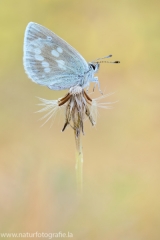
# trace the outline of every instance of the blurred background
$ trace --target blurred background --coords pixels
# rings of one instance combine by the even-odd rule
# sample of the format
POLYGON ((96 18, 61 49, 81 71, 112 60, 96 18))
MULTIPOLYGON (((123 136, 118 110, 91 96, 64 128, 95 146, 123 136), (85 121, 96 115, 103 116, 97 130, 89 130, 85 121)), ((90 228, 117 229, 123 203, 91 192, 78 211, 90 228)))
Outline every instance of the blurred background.
MULTIPOLYGON (((92 240, 102 239, 115 240, 160 240, 160 234, 160 145, 160 73, 159 69, 160 43, 160 2, 156 0, 148 1, 129 1, 83 0, 79 1, 67 0, 29 0, 25 1, 17 0, 0 0, 0 27, 1 31, 0 58, 0 80, 1 84, 0 105, 1 112, 0 123, 0 222, 0 232, 72 232, 75 239, 92 240), (84 156, 84 193, 82 199, 78 199, 76 194, 75 151, 74 133, 70 127, 63 133, 60 133, 64 123, 64 113, 58 114, 51 128, 51 121, 42 127, 43 121, 38 121, 43 115, 34 112, 40 109, 36 96, 47 99, 57 99, 64 96, 67 91, 53 91, 31 82, 25 74, 22 61, 24 32, 27 25, 31 21, 36 22, 50 29, 78 50, 87 61, 110 54, 113 60, 120 60, 121 64, 101 64, 98 75, 102 90, 106 93, 115 93, 103 101, 118 101, 112 110, 99 109, 98 120, 96 127, 92 127, 88 121, 85 124, 85 135, 82 139, 84 156)), ((93 96, 100 96, 98 88, 93 96)))

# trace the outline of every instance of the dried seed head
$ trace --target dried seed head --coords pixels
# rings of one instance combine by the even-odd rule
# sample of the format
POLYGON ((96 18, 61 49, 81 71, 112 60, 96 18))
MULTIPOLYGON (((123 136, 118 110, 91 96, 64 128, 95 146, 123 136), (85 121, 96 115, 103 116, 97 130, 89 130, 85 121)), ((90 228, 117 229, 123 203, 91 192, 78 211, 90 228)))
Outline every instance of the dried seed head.
POLYGON ((81 132, 84 134, 83 123, 85 116, 86 115, 90 120, 93 126, 95 124, 90 114, 90 111, 88 105, 91 105, 92 100, 80 86, 74 86, 76 87, 72 87, 69 92, 69 96, 68 94, 63 98, 61 99, 59 104, 65 104, 66 102, 66 112, 65 116, 66 120, 63 128, 62 131, 64 131, 67 126, 68 125, 69 125, 74 129, 76 137, 80 137, 79 136, 81 132))
POLYGON ((101 103, 100 101, 105 98, 111 94, 104 95, 99 97, 95 99, 91 99, 85 91, 86 90, 82 89, 80 86, 71 87, 69 91, 64 97, 57 100, 50 100, 40 99, 42 103, 40 105, 44 106, 45 107, 38 112, 43 112, 48 111, 47 114, 41 119, 48 118, 46 119, 45 123, 54 116, 56 112, 60 109, 65 109, 65 122, 62 131, 64 131, 69 124, 73 129, 75 133, 76 138, 79 138, 81 131, 84 135, 84 119, 87 117, 90 121, 93 126, 96 124, 97 114, 97 107, 104 108, 110 108, 112 107, 108 104, 112 104, 111 102, 101 103))
POLYGON ((69 91, 71 95, 74 95, 82 93, 83 90, 82 87, 78 86, 74 86, 76 87, 71 87, 69 91))

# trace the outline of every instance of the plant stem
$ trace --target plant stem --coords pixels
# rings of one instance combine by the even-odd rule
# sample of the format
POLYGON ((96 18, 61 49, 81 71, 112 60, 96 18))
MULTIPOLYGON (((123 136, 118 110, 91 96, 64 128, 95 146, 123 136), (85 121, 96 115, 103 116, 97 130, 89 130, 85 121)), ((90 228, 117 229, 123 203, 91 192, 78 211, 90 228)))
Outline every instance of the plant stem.
POLYGON ((77 193, 78 195, 82 195, 83 191, 83 153, 82 148, 80 134, 77 138, 75 135, 76 145, 76 164, 75 168, 76 170, 77 186, 77 193))

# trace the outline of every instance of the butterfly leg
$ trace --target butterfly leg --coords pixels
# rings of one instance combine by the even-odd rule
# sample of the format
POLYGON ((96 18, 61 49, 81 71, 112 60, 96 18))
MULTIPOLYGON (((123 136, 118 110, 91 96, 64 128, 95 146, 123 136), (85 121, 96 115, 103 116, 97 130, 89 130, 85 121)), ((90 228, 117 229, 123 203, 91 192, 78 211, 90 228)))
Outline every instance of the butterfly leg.
POLYGON ((97 83, 95 83, 93 89, 93 91, 94 93, 97 83))
POLYGON ((87 86, 86 91, 87 93, 89 91, 90 81, 87 86))
POLYGON ((93 90, 94 92, 96 85, 98 85, 99 92, 103 95, 103 93, 100 88, 100 84, 98 80, 98 77, 95 77, 90 80, 90 81, 95 83, 93 90))

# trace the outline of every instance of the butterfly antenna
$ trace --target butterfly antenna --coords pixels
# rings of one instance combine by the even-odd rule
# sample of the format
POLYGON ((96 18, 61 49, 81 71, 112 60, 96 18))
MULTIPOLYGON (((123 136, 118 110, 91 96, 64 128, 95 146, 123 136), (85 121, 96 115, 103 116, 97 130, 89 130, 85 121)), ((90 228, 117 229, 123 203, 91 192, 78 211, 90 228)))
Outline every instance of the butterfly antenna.
POLYGON ((112 57, 112 55, 110 55, 100 58, 98 58, 91 62, 95 62, 99 60, 112 57))
POLYGON ((108 61, 100 61, 96 63, 113 63, 116 64, 121 62, 119 61, 112 61, 114 62, 108 61))
POLYGON ((108 61, 98 61, 106 58, 109 58, 113 56, 111 55, 106 56, 101 58, 98 58, 91 62, 95 63, 93 62, 98 63, 116 63, 116 64, 121 62, 119 61, 112 61, 114 62, 108 61))

